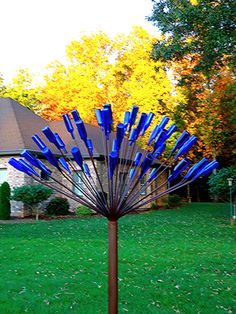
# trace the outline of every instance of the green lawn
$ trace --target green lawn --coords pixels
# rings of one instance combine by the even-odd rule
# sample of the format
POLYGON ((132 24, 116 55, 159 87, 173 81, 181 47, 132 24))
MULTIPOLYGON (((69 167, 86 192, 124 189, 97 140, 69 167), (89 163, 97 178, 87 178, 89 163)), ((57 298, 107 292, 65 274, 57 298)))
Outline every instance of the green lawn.
MULTIPOLYGON (((200 203, 185 206, 180 209, 157 211, 136 215, 130 215, 121 219, 119 225, 119 313, 182 313, 187 314, 196 313, 236 313, 236 285, 235 268, 236 255, 235 228, 229 225, 229 205, 200 203)), ((0 225, 0 314, 37 313, 83 313, 88 314, 107 313, 107 224, 105 219, 96 217, 95 218, 75 219, 27 224, 0 225)))

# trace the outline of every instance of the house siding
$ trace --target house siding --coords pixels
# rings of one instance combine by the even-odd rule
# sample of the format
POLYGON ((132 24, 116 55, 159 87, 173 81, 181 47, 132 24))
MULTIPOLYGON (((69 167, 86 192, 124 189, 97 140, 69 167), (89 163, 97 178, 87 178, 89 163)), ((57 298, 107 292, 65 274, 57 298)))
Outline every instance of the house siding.
MULTIPOLYGON (((52 128, 52 131, 60 134, 69 152, 74 145, 71 135, 66 131, 63 120, 50 122, 43 119, 35 114, 27 108, 21 105, 15 101, 9 98, 0 98, 0 169, 7 169, 7 176, 6 180, 10 185, 12 189, 19 186, 29 184, 36 183, 32 178, 16 170, 8 164, 8 160, 13 154, 16 159, 20 159, 20 153, 24 148, 35 153, 39 159, 42 154, 35 143, 31 138, 32 134, 41 134, 42 128, 48 125, 52 128)), ((106 162, 101 161, 102 156, 106 155, 106 150, 102 142, 102 132, 100 128, 85 123, 86 129, 88 136, 93 142, 93 146, 94 162, 102 185, 105 192, 108 193, 107 170, 106 162)), ((89 159, 88 152, 81 138, 78 136, 75 144, 80 147, 81 153, 89 167, 97 189, 101 191, 100 184, 91 162, 89 159)), ((121 150, 121 160, 131 159, 135 149, 142 151, 141 148, 129 147, 127 155, 125 152, 129 141, 126 138, 123 142, 125 146, 121 150)), ((27 212, 22 203, 11 201, 12 215, 25 215, 27 212)), ((72 190, 72 184, 67 181, 59 172, 45 161, 43 161, 53 172, 53 176, 60 182, 67 186, 72 190)), ((72 212, 80 204, 70 199, 69 200, 72 212)), ((119 167, 121 172, 128 172, 128 166, 125 161, 125 165, 119 167)), ((47 144, 53 153, 57 154, 58 150, 50 143, 47 144)), ((163 173, 158 183, 161 184, 166 178, 166 173, 163 173)), ((51 198, 64 195, 55 191, 51 198)), ((111 131, 110 140, 110 144, 115 137, 115 133, 111 131)), ((5 178, 5 171, 2 171, 0 178, 5 178)), ((151 192, 151 187, 148 187, 147 193, 151 192)), ((151 205, 148 204, 143 207, 147 208, 151 205)), ((45 202, 41 205, 45 207, 45 202)), ((161 200, 157 202, 160 204, 161 200)), ((68 193, 72 193, 70 190, 68 193)))
MULTIPOLYGON (((0 169, 7 169, 7 181, 12 189, 23 185, 32 184, 37 184, 39 183, 23 173, 16 170, 8 164, 9 157, 0 157, 0 169)), ((69 191, 65 188, 60 186, 60 189, 72 195, 73 185, 64 177, 58 172, 58 170, 51 166, 47 161, 43 160, 45 165, 52 170, 52 176, 64 185, 68 187, 72 191, 69 191)), ((104 190, 108 194, 107 172, 105 162, 97 160, 94 160, 95 165, 104 190)), ((23 217, 27 215, 28 211, 21 202, 11 201, 11 212, 12 216, 19 216, 23 217)), ((61 193, 54 191, 53 195, 42 205, 45 207, 47 202, 51 199, 55 197, 63 197, 67 198, 70 204, 70 210, 74 212, 76 208, 81 205, 80 203, 68 198, 61 193)), ((148 187, 146 193, 150 193, 156 187, 166 181, 166 173, 164 172, 152 185, 148 187)), ((93 166, 91 160, 86 160, 92 177, 96 185, 98 190, 101 190, 99 182, 93 166)), ((150 204, 146 204, 140 210, 150 208, 150 204)), ((81 169, 73 162, 73 167, 78 171, 81 169)), ((128 166, 121 168, 123 172, 128 172, 128 166)), ((162 204, 162 198, 157 201, 158 206, 162 204)), ((167 188, 165 186, 157 192, 163 191, 167 188)), ((89 190, 84 185, 85 192, 89 190)), ((17 156, 14 158, 18 159, 21 157, 17 156)), ((53 186, 54 182, 49 182, 53 186)))

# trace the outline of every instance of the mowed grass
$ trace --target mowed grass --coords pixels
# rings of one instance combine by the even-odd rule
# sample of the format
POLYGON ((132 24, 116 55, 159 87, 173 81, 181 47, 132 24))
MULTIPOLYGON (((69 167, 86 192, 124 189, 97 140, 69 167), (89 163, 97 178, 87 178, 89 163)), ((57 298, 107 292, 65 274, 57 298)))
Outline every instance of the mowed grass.
MULTIPOLYGON (((211 204, 197 203, 184 206, 178 209, 158 211, 124 217, 119 222, 119 313, 185 313, 236 313, 236 255, 235 228, 229 225, 229 206, 224 204, 211 204)), ((107 222, 102 217, 41 222, 29 224, 0 225, 0 313, 43 313, 83 313, 88 314, 107 313, 107 222)))

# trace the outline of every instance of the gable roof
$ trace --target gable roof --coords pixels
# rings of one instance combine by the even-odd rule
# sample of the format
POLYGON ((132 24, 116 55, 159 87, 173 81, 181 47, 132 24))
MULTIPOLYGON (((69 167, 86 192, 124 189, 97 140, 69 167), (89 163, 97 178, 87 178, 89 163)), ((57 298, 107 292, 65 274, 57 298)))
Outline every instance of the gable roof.
MULTIPOLYGON (((67 131, 63 121, 48 121, 40 117, 29 109, 21 105, 17 102, 10 98, 0 98, 0 155, 15 155, 20 154, 22 150, 26 149, 39 155, 42 155, 40 150, 31 138, 33 134, 38 134, 56 156, 59 153, 55 146, 49 143, 41 131, 45 126, 49 126, 53 131, 58 133, 66 145, 68 152, 70 152, 71 148, 76 145, 67 131)), ((86 123, 85 124, 88 137, 92 140, 94 148, 93 154, 95 158, 104 157, 105 153, 105 148, 104 148, 102 132, 100 128, 86 123)), ((89 157, 87 150, 82 140, 77 135, 76 140, 78 145, 84 158, 89 157)), ((110 136, 111 137, 110 146, 116 134, 113 131, 110 136)), ((124 157, 124 153, 120 151, 120 158, 124 157)))
MULTIPOLYGON (((48 121, 42 118, 27 108, 10 98, 0 98, 0 156, 3 155, 7 156, 18 155, 25 149, 29 150, 39 156, 44 157, 38 147, 32 139, 32 135, 36 134, 40 137, 56 156, 61 156, 61 154, 53 144, 49 143, 41 131, 44 127, 49 126, 52 130, 54 132, 58 133, 64 142, 70 156, 71 147, 78 146, 84 159, 90 157, 83 142, 78 135, 76 138, 76 143, 72 140, 71 136, 67 131, 63 120, 59 121, 48 121)), ((85 125, 88 137, 92 140, 94 149, 93 154, 94 158, 102 158, 106 155, 101 128, 85 123, 85 125)), ((126 153, 126 149, 125 149, 128 139, 124 137, 124 142, 126 142, 119 154, 119 158, 124 160, 129 159, 126 153)), ((117 135, 111 131, 109 143, 109 150, 110 152, 113 140, 117 135)), ((137 150, 133 151, 145 153, 145 151, 136 145, 137 150)), ((152 161, 154 166, 160 163, 156 160, 152 161)))
POLYGON ((21 105, 12 99, 10 98, 0 98, 0 154, 7 154, 5 155, 15 154, 20 152, 24 149, 29 149, 35 151, 39 150, 30 137, 32 134, 36 133, 45 126, 45 120, 35 114, 29 109, 21 105))
MULTIPOLYGON (((0 98, 0 155, 11 155, 20 154, 21 150, 27 149, 37 154, 41 154, 41 151, 31 138, 33 134, 38 134, 47 145, 52 150, 54 154, 58 154, 58 151, 55 146, 49 143, 41 131, 46 126, 50 126, 51 130, 59 134, 65 143, 69 151, 75 144, 70 135, 67 131, 63 121, 48 121, 42 118, 27 108, 10 98, 0 98)), ((87 124, 85 124, 88 135, 88 137, 92 139, 94 146, 94 157, 99 157, 103 155, 103 151, 101 143, 102 136, 100 128, 87 124)), ((77 142, 80 148, 83 157, 88 157, 88 153, 82 140, 77 135, 77 142)))

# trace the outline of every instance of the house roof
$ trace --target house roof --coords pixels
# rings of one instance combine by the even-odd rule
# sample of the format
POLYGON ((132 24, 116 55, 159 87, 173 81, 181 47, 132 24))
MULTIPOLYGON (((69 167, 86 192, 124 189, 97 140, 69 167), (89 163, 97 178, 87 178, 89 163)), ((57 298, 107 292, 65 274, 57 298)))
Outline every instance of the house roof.
MULTIPOLYGON (((70 135, 67 131, 63 121, 47 121, 37 115, 29 109, 21 105, 12 99, 10 98, 0 98, 0 155, 18 155, 22 150, 26 149, 39 155, 42 155, 40 150, 31 138, 33 134, 38 134, 53 152, 55 154, 59 153, 55 146, 49 143, 41 131, 46 126, 50 126, 53 132, 57 132, 65 143, 69 152, 75 144, 70 135)), ((100 128, 85 123, 86 130, 89 138, 92 140, 94 148, 94 157, 98 158, 104 156, 105 152, 102 136, 102 132, 100 128)), ((84 158, 89 157, 85 146, 81 139, 77 136, 77 142, 82 154, 84 158)), ((115 138, 115 133, 111 132, 111 139, 115 138)), ((120 152, 120 157, 124 158, 124 152, 120 152)))
POLYGON ((4 154, 9 155, 18 153, 24 149, 29 149, 35 151, 39 150, 30 137, 32 134, 37 133, 45 126, 45 120, 35 114, 29 109, 21 105, 12 99, 10 98, 0 98, 0 154, 4 154))
MULTIPOLYGON (((40 117, 29 109, 21 105, 17 102, 10 98, 0 98, 0 155, 8 155, 19 154, 22 150, 27 149, 40 155, 41 151, 31 138, 33 134, 37 134, 50 148, 54 154, 58 154, 58 151, 55 146, 49 143, 41 131, 45 126, 49 126, 52 130, 60 135, 69 151, 75 144, 70 135, 66 129, 63 121, 48 121, 40 117)), ((99 157, 103 155, 103 150, 101 140, 101 130, 97 127, 85 123, 88 137, 92 139, 94 146, 94 157, 99 157)), ((77 135, 77 142, 83 156, 88 158, 88 154, 84 144, 81 139, 77 135)))

